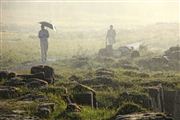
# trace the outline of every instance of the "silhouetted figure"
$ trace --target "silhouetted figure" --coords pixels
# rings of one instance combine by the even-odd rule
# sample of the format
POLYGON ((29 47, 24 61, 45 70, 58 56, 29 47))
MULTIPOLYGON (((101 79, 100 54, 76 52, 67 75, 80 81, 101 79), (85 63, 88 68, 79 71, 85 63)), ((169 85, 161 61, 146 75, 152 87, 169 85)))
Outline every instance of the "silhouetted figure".
POLYGON ((46 62, 47 58, 48 44, 49 33, 48 30, 45 29, 43 25, 41 25, 41 30, 39 31, 39 35, 38 35, 40 39, 41 54, 41 58, 42 62, 46 62))
POLYGON ((107 31, 106 40, 106 48, 107 46, 111 48, 112 48, 112 47, 115 42, 116 33, 114 29, 113 30, 113 25, 110 25, 110 29, 107 31))

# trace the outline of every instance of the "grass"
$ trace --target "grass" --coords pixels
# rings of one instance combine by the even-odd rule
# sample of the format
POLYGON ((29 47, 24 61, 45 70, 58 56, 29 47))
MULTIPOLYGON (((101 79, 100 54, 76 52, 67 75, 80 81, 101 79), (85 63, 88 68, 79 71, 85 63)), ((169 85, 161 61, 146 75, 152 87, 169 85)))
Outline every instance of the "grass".
POLYGON ((115 114, 115 110, 111 109, 111 110, 103 108, 101 109, 93 109, 89 107, 85 107, 82 111, 80 115, 82 118, 82 120, 104 120, 109 119, 109 117, 114 115, 115 114))
MULTIPOLYGON (((51 37, 49 44, 48 59, 58 59, 56 60, 47 62, 47 65, 51 66, 54 68, 56 75, 56 80, 55 85, 49 86, 49 88, 41 91, 37 89, 32 91, 23 87, 19 89, 21 93, 39 93, 45 95, 49 98, 47 102, 52 102, 56 104, 55 110, 50 116, 47 120, 53 120, 59 116, 66 108, 66 104, 61 97, 62 94, 64 94, 64 87, 66 88, 69 94, 76 83, 69 79, 72 75, 79 77, 78 81, 81 82, 88 80, 95 79, 96 75, 95 73, 98 68, 105 68, 113 70, 115 74, 111 80, 118 86, 114 87, 113 85, 105 84, 98 83, 94 85, 86 85, 96 91, 96 95, 99 106, 99 109, 93 109, 87 106, 82 106, 82 111, 78 113, 69 113, 64 117, 58 119, 75 120, 106 120, 112 117, 117 113, 118 109, 122 108, 126 105, 140 106, 141 104, 136 101, 130 100, 125 101, 128 102, 132 102, 124 105, 125 98, 120 100, 121 93, 127 92, 131 93, 135 96, 142 96, 147 94, 143 90, 143 88, 150 85, 156 85, 160 83, 164 86, 165 89, 169 89, 173 90, 180 89, 180 71, 160 71, 156 72, 147 70, 130 70, 124 69, 118 66, 117 67, 117 63, 126 62, 125 58, 120 59, 118 58, 98 58, 97 55, 98 49, 103 48, 103 41, 101 37, 99 41, 94 37, 90 37, 87 41, 83 38, 80 37, 76 38, 67 35, 67 39, 62 40, 62 37, 54 36, 51 37), (84 62, 81 58, 87 58, 84 62)), ((2 70, 8 70, 16 67, 15 72, 19 74, 30 73, 30 67, 34 65, 39 64, 40 56, 39 40, 35 37, 32 36, 27 33, 19 34, 21 33, 3 33, 3 45, 1 61, 0 65, 2 70)), ((4 106, 6 108, 13 110, 23 110, 27 111, 27 115, 34 115, 37 105, 41 103, 40 101, 35 101, 30 103, 22 101, 18 101, 14 100, 0 100, 0 108, 4 106)), ((143 53, 143 57, 135 59, 134 61, 128 60, 133 65, 140 59, 148 58, 150 56, 156 56, 156 53, 148 52, 147 54, 143 53)), ((5 80, 0 81, 0 85, 4 85, 3 84, 5 80)))

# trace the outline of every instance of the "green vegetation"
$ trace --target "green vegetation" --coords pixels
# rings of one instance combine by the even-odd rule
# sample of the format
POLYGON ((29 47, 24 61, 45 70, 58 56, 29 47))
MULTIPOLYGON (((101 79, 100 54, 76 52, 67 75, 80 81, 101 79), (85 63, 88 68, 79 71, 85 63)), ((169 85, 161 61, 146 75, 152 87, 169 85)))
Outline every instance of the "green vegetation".
MULTIPOLYGON (((81 33, 75 34, 60 36, 52 35, 49 44, 48 61, 46 64, 54 68, 55 72, 55 84, 43 89, 28 89, 24 87, 19 87, 18 92, 22 95, 29 93, 30 94, 36 94, 48 97, 42 101, 55 103, 55 109, 49 117, 48 120, 52 120, 56 119, 61 120, 106 120, 111 118, 118 113, 122 114, 134 112, 150 111, 146 102, 150 99, 145 90, 143 89, 148 86, 156 86, 160 84, 166 89, 173 90, 180 89, 180 72, 169 70, 151 71, 148 69, 143 69, 138 66, 137 61, 147 59, 162 54, 161 52, 151 51, 146 48, 141 48, 146 50, 142 51, 142 57, 132 59, 123 57, 122 58, 102 57, 101 58, 97 56, 98 50, 104 46, 103 35, 100 35, 100 39, 96 36, 95 32, 92 36, 88 36, 88 40, 84 41, 85 39, 81 33), (77 82, 87 86, 85 90, 95 91, 98 105, 98 109, 93 109, 88 106, 81 106, 81 112, 66 113, 65 110, 67 106, 63 97, 66 95, 70 95, 76 92, 82 92, 77 89, 73 89, 77 84, 77 82), (97 69, 104 68, 110 70, 105 72, 110 76, 102 75, 103 73, 97 73, 97 69), (133 65, 129 68, 125 68, 121 66, 126 63, 133 65)), ((42 64, 40 61, 39 44, 39 40, 34 33, 2 32, 3 36, 3 46, 0 66, 2 70, 7 70, 14 71, 18 74, 29 73, 32 66, 42 64)), ((37 106, 43 102, 40 100, 31 101, 33 102, 17 100, 17 98, 9 99, 8 100, 0 99, 0 113, 2 108, 6 113, 15 110, 21 110, 25 111, 24 115, 31 116, 36 115, 37 106)), ((125 40, 124 34, 122 41, 127 41, 120 44, 132 43, 133 39, 130 35, 129 40, 125 40)), ((3 85, 6 80, 0 80, 0 86, 3 85)))

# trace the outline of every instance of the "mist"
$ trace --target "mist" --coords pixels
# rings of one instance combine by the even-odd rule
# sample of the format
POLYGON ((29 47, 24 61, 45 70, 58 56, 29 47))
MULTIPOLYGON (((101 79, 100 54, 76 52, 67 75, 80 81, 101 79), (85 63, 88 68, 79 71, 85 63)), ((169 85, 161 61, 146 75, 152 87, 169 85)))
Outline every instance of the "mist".
POLYGON ((35 26, 37 22, 42 21, 48 21, 53 23, 57 26, 66 27, 82 27, 83 29, 96 28, 106 28, 108 25, 113 24, 120 28, 132 28, 136 26, 146 25, 160 22, 167 23, 175 23, 179 22, 178 14, 179 12, 179 4, 178 0, 172 1, 168 1, 148 2, 148 0, 132 1, 133 2, 128 1, 110 2, 96 2, 91 1, 87 2, 83 1, 75 2, 60 2, 56 1, 52 2, 44 1, 45 2, 22 1, 16 2, 10 1, 6 1, 2 2, 2 10, 1 8, 3 18, 1 22, 4 24, 8 24, 29 25, 33 25, 35 26))

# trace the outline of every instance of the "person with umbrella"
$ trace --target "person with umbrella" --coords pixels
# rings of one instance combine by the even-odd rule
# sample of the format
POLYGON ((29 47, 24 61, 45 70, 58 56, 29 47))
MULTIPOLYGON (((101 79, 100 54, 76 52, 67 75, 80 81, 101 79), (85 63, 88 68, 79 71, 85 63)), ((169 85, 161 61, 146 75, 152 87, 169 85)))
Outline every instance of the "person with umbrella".
POLYGON ((41 30, 39 32, 38 36, 40 40, 41 54, 41 58, 42 62, 46 62, 47 58, 48 44, 49 33, 47 29, 44 28, 46 27, 50 28, 54 30, 55 30, 54 26, 51 24, 47 22, 40 22, 41 26, 41 30))

